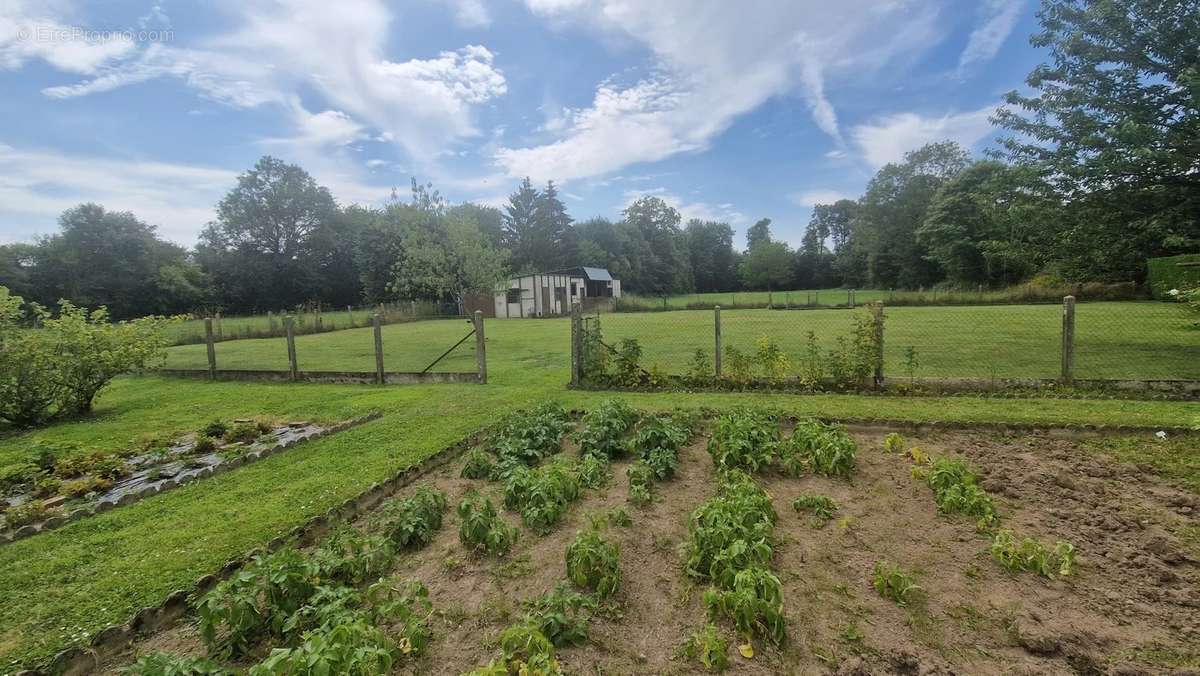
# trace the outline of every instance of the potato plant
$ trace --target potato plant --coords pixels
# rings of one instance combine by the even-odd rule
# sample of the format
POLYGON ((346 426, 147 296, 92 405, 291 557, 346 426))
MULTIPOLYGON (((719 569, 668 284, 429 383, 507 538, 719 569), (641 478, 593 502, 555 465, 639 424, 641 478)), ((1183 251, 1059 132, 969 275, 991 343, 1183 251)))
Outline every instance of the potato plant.
POLYGON ((612 459, 624 455, 627 449, 625 438, 637 419, 637 412, 622 400, 616 399, 607 399, 583 416, 580 429, 575 435, 575 440, 579 443, 581 455, 597 455, 612 459))
POLYGON ((772 533, 776 516, 769 497, 746 473, 734 470, 721 476, 718 494, 695 510, 689 521, 689 533, 686 548, 686 570, 691 577, 711 580, 719 587, 730 587, 737 571, 752 566, 765 566, 769 561, 772 551, 772 533))
POLYGON ((343 528, 337 530, 311 554, 311 559, 318 573, 323 579, 332 580, 351 585, 358 585, 378 578, 388 570, 395 554, 395 547, 388 537, 377 535, 364 535, 350 528, 343 528))
POLYGON ((441 529, 446 502, 445 493, 426 485, 421 485, 412 496, 399 501, 390 503, 381 510, 381 517, 384 522, 384 533, 399 548, 414 548, 424 546, 432 540, 434 531, 441 529))
POLYGON ((189 657, 176 657, 164 652, 156 651, 142 657, 131 665, 122 669, 121 673, 126 676, 233 676, 233 672, 208 659, 189 657))
POLYGON ((499 642, 501 656, 487 665, 468 673, 466 676, 508 676, 513 673, 522 676, 561 676, 563 672, 557 660, 553 644, 531 622, 523 622, 506 628, 500 635, 499 642))
POLYGON ((808 471, 826 476, 848 478, 853 474, 855 467, 856 444, 842 426, 827 424, 814 420, 804 420, 797 423, 791 436, 781 444, 779 451, 782 465, 787 473, 797 475, 808 471))
POLYGON ((566 549, 566 568, 568 577, 576 586, 592 590, 601 598, 611 596, 620 586, 621 574, 619 563, 619 546, 605 538, 598 528, 590 528, 578 533, 575 539, 566 549))
POLYGON ((766 568, 754 566, 741 569, 735 574, 732 584, 726 589, 711 588, 704 593, 704 600, 712 618, 724 616, 731 620, 737 629, 747 636, 759 636, 769 640, 777 646, 781 645, 786 637, 786 625, 783 613, 782 588, 780 580, 766 568))
POLYGON ((582 644, 587 640, 588 634, 589 616, 596 608, 596 601, 592 596, 583 594, 573 590, 561 582, 552 591, 524 602, 527 621, 534 626, 556 647, 582 644))
POLYGON ((561 461, 537 468, 516 470, 504 484, 504 503, 506 508, 519 511, 526 526, 542 534, 548 533, 566 511, 568 505, 579 497, 580 485, 573 473, 561 461))
POLYGON ((940 512, 947 514, 961 514, 976 518, 978 527, 982 530, 993 526, 999 519, 990 497, 978 483, 978 477, 966 462, 961 460, 942 457, 932 459, 923 465, 915 466, 913 472, 914 476, 923 480, 934 491, 934 498, 940 512))
POLYGON ((994 537, 989 549, 993 557, 1006 569, 1016 572, 1020 571, 1033 572, 1051 579, 1055 574, 1065 577, 1072 573, 1075 555, 1075 546, 1066 541, 1058 540, 1053 548, 1049 549, 1036 540, 1026 537, 1018 541, 1011 530, 1004 529, 997 532, 994 537))
POLYGON ((546 402, 529 411, 519 411, 511 414, 501 426, 500 431, 493 440, 493 449, 500 461, 519 461, 531 466, 538 463, 541 459, 558 453, 561 449, 561 441, 569 426, 569 417, 566 411, 556 402, 546 402))
POLYGON ((793 508, 798 511, 808 511, 822 523, 832 519, 837 508, 833 500, 826 496, 810 494, 801 494, 792 503, 793 508))
POLYGON ((903 451, 904 441, 900 434, 893 432, 887 434, 884 440, 884 450, 888 453, 902 453, 903 451))
POLYGON ((458 513, 460 521, 459 538, 463 545, 476 551, 480 551, 488 555, 501 556, 507 553, 518 538, 518 529, 504 521, 490 500, 480 495, 470 495, 459 504, 458 513))
POLYGON ((629 487, 629 500, 639 506, 646 506, 653 501, 651 487, 655 477, 654 471, 649 464, 640 460, 631 464, 626 470, 629 487))
POLYGON ((872 579, 872 584, 879 594, 901 606, 907 605, 921 589, 914 581, 912 577, 900 568, 885 560, 880 560, 875 563, 872 579))
POLYGON ((360 676, 390 673, 396 660, 396 649, 394 644, 380 629, 360 618, 307 633, 302 643, 294 648, 275 648, 265 660, 248 670, 248 676, 294 676, 298 674, 341 674, 360 676))
POLYGON ((589 454, 580 459, 575 466, 576 477, 583 488, 597 489, 607 485, 612 477, 611 465, 606 456, 589 454))
POLYGON ((485 479, 490 477, 494 470, 494 465, 493 456, 482 448, 474 448, 467 452, 461 474, 461 478, 472 479, 485 479))
POLYGON ((702 631, 692 633, 681 647, 680 651, 684 657, 698 661, 707 671, 720 672, 728 668, 729 664, 728 653, 728 641, 718 633, 716 628, 713 624, 707 623, 702 631))
POLYGON ((780 437, 779 427, 773 415, 760 410, 743 408, 732 411, 717 418, 708 443, 708 451, 718 469, 740 468, 752 472, 762 471, 769 467, 776 453, 780 437))

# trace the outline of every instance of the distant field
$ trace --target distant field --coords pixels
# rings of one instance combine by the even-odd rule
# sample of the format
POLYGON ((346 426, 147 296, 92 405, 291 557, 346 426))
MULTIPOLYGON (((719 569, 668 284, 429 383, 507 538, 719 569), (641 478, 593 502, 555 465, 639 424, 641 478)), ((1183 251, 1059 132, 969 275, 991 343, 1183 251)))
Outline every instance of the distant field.
MULTIPOLYGON (((892 307, 885 312, 885 371, 891 376, 905 376, 905 348, 913 347, 919 360, 916 377, 1056 377, 1059 371, 1061 308, 1050 304, 952 307, 892 307)), ((1076 376, 1081 378, 1200 379, 1200 333, 1177 305, 1152 302, 1082 303, 1077 306, 1076 376)), ((601 327, 607 341, 633 336, 642 343, 647 364, 657 365, 669 373, 681 373, 697 348, 713 352, 713 313, 706 311, 670 311, 657 313, 621 313, 601 315, 601 327)), ((723 310, 724 342, 750 352, 759 336, 771 336, 795 360, 801 356, 810 329, 826 350, 851 329, 852 311, 823 308, 819 310, 723 310)), ((563 366, 569 358, 569 324, 567 319, 500 319, 487 321, 489 371, 494 380, 514 371, 563 366)), ((463 320, 436 320, 385 326, 383 332, 387 370, 421 370, 471 329, 463 320)), ((371 330, 360 329, 297 337, 298 362, 302 370, 374 370, 371 330)), ((217 344, 219 368, 287 369, 285 340, 276 338, 217 344)), ((179 368, 204 368, 206 361, 202 344, 171 348, 167 366, 179 368)), ((473 340, 466 343, 433 370, 474 370, 473 340)))

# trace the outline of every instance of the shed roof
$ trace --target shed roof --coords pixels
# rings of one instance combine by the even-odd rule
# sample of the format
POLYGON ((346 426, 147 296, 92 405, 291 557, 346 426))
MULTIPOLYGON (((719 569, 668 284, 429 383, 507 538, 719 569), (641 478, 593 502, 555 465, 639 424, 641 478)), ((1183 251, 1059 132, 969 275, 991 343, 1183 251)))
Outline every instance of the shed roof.
POLYGON ((607 269, 595 267, 580 266, 550 271, 545 274, 556 274, 579 275, 583 276, 589 281, 613 281, 613 277, 607 269))

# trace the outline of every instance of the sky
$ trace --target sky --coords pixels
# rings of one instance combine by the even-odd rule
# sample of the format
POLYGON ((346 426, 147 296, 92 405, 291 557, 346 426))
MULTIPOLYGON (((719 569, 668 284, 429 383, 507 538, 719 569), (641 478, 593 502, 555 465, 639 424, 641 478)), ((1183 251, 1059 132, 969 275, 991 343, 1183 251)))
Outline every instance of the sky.
POLYGON ((777 237, 798 245, 814 204, 859 196, 875 170, 930 141, 952 139, 980 153, 996 136, 987 117, 1045 56, 1029 45, 1037 0, 496 0, 296 0, 134 1, 0 0, 0 244, 54 232, 60 212, 87 200, 136 214, 168 239, 190 247, 237 176, 267 154, 301 165, 342 204, 382 205, 395 185, 405 197, 411 178, 431 183, 449 199, 501 206, 522 177, 555 182, 573 218, 613 217, 640 195, 657 195, 689 217, 728 222, 738 233, 767 216, 777 237))

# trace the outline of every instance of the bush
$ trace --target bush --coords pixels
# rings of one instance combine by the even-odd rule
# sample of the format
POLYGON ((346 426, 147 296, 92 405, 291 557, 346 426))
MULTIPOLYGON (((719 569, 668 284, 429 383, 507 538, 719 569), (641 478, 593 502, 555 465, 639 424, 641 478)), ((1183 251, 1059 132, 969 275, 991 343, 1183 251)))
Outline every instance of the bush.
POLYGON ((199 431, 198 436, 202 437, 221 438, 225 436, 229 428, 228 424, 220 420, 215 420, 203 426, 199 431))
POLYGON ((257 425, 253 423, 238 423, 227 429, 224 435, 224 439, 229 442, 253 443, 262 435, 257 425))
POLYGON ((42 500, 31 500, 17 506, 11 507, 4 513, 6 525, 10 528, 19 528, 23 526, 43 521, 53 516, 61 514, 61 510, 47 507, 42 500))
POLYGON ((204 658, 176 657, 164 652, 154 652, 142 657, 133 664, 122 669, 121 673, 127 676, 232 676, 234 672, 224 668, 212 661, 204 658))
POLYGON ((474 448, 467 453, 461 474, 461 478, 472 479, 484 479, 489 477, 492 473, 494 466, 491 454, 480 448, 474 448))
POLYGON ((458 508, 460 523, 459 537, 463 545, 490 555, 505 555, 517 539, 519 530, 514 526, 510 526, 500 517, 491 501, 479 495, 470 495, 461 502, 458 508))
POLYGON ((434 531, 441 529, 446 502, 446 497, 444 493, 427 485, 421 485, 412 496, 399 501, 390 503, 381 510, 385 535, 400 548, 414 548, 424 546, 432 540, 434 531))
POLYGON ((915 467, 913 472, 916 477, 924 480, 934 493, 934 498, 940 512, 948 514, 956 513, 974 517, 978 520, 978 527, 982 530, 991 526, 999 519, 989 495, 978 485, 978 478, 970 467, 964 461, 943 457, 934 459, 924 466, 915 467))
POLYGON ((163 361, 168 341, 163 330, 170 320, 159 317, 149 317, 125 322, 111 323, 105 308, 89 311, 62 300, 57 318, 35 304, 27 315, 21 311, 22 299, 0 286, 0 420, 19 426, 38 425, 56 417, 74 415, 90 411, 96 395, 117 375, 144 368, 157 366, 163 361), (21 325, 27 320, 39 328, 27 328, 21 325))
POLYGON ((620 585, 621 575, 619 564, 619 545, 604 538, 599 529, 590 528, 578 533, 575 539, 566 549, 566 566, 568 578, 577 586, 593 590, 599 597, 607 597, 616 592, 620 585))
POLYGON ((708 451, 718 469, 740 468, 752 472, 763 470, 769 466, 776 451, 780 435, 778 426, 773 416, 763 411, 741 408, 720 416, 716 421, 708 443, 708 451))
POLYGON ((100 477, 90 477, 66 482, 62 485, 61 494, 71 498, 81 498, 92 492, 106 492, 111 489, 113 485, 113 481, 100 477))

